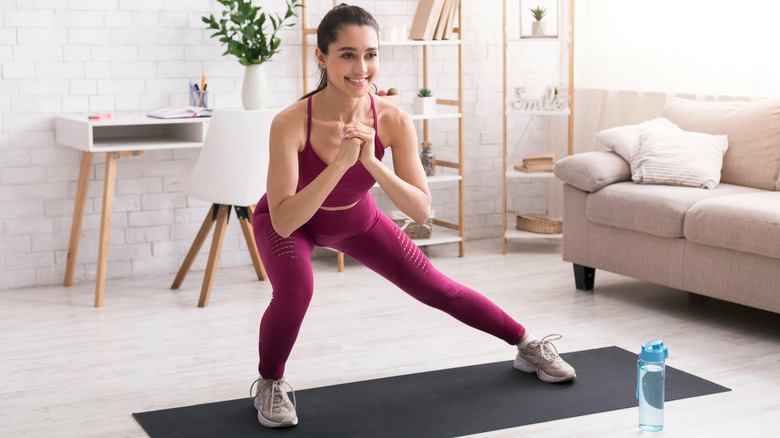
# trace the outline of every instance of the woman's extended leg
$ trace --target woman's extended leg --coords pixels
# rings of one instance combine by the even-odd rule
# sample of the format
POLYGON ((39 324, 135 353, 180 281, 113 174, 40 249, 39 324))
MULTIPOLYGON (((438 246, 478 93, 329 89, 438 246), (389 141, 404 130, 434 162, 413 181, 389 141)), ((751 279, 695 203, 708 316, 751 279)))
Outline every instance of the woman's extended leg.
POLYGON ((515 321, 487 298, 473 290, 455 282, 434 268, 427 258, 402 230, 385 215, 377 211, 378 216, 374 225, 369 231, 357 238, 333 244, 334 247, 383 276, 416 299, 428 305, 446 312, 465 324, 493 335, 512 345, 519 344, 525 333, 525 328, 515 321))

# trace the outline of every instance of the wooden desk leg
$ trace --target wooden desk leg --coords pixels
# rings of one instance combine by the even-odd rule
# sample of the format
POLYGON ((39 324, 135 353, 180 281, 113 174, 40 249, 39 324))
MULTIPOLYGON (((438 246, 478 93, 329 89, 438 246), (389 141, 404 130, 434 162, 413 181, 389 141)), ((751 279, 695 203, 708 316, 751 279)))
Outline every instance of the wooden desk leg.
POLYGON ((337 256, 338 272, 343 272, 344 270, 344 253, 340 252, 337 252, 337 256))
POLYGON ((219 205, 219 209, 216 221, 215 230, 212 239, 212 243, 203 282, 201 293, 199 300, 198 307, 207 307, 215 272, 216 270, 228 220, 231 206, 227 205, 219 205))
POLYGON ((266 280, 266 273, 260 257, 254 237, 253 228, 251 222, 254 213, 252 206, 246 207, 241 207, 235 206, 236 212, 239 219, 248 248, 254 266, 259 280, 266 280))
POLYGON ((110 226, 115 185, 116 169, 117 161, 114 152, 107 152, 106 157, 104 184, 101 219, 97 273, 95 295, 95 307, 101 307, 103 304, 103 299, 105 287, 110 226))
POLYGON ((81 162, 72 222, 70 240, 69 244, 64 282, 64 286, 72 286, 76 259, 79 243, 85 205, 87 197, 88 187, 94 154, 91 152, 83 151, 81 157, 81 162))

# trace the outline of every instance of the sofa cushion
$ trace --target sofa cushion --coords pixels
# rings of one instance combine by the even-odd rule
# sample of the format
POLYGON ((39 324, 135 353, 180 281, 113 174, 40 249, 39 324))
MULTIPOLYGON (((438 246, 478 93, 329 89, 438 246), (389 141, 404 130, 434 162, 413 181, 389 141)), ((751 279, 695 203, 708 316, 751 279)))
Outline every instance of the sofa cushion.
POLYGON ((684 236, 693 243, 724 248, 766 256, 780 259, 780 192, 760 192, 705 199, 693 205, 686 216, 684 230, 684 236))
POLYGON ((721 184, 712 190, 702 190, 697 188, 661 185, 642 185, 631 182, 624 182, 607 186, 596 192, 589 194, 586 207, 586 216, 591 222, 645 233, 661 237, 677 238, 684 236, 684 224, 687 210, 696 203, 709 198, 736 194, 762 192, 758 189, 727 184, 721 184))
POLYGON ((631 174, 628 163, 623 159, 613 152, 599 151, 592 151, 565 157, 555 162, 554 167, 555 176, 565 182, 581 190, 589 192, 596 191, 609 184, 630 180, 631 174))
POLYGON ((596 135, 599 140, 608 148, 616 153, 629 163, 632 174, 635 172, 641 148, 642 141, 640 135, 642 131, 659 132, 681 132, 682 130, 675 124, 664 118, 656 118, 639 124, 614 127, 600 131, 596 135))
POLYGON ((637 183, 648 184, 661 184, 674 185, 712 189, 717 186, 720 181, 723 156, 729 146, 727 136, 683 131, 676 132, 670 131, 660 131, 641 129, 641 148, 635 166, 632 166, 632 180, 637 183))
POLYGON ((700 102, 683 99, 674 99, 664 108, 663 115, 682 129, 688 131, 727 135, 729 140, 729 147, 724 157, 721 175, 721 182, 771 190, 780 190, 780 99, 773 99, 750 102, 700 102))

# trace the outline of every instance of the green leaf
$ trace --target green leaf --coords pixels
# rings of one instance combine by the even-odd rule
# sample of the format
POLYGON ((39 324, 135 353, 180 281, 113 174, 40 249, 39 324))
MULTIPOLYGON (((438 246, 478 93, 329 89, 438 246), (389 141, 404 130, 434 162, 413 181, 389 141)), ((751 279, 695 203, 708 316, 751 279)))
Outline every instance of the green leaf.
POLYGON ((256 31, 254 27, 252 26, 248 26, 244 32, 244 39, 251 39, 255 37, 256 31))
POLYGON ((216 30, 210 38, 216 38, 227 47, 223 55, 235 55, 242 65, 258 64, 269 61, 272 55, 279 52, 281 45, 281 40, 277 35, 278 30, 283 27, 289 27, 295 24, 288 19, 296 15, 293 9, 303 7, 299 0, 286 0, 287 10, 283 17, 278 14, 264 13, 261 6, 254 6, 252 0, 217 0, 223 7, 221 18, 218 22, 212 14, 209 18, 201 17, 203 22, 209 25, 209 28, 216 30), (269 32, 265 25, 269 18, 273 29, 269 32))

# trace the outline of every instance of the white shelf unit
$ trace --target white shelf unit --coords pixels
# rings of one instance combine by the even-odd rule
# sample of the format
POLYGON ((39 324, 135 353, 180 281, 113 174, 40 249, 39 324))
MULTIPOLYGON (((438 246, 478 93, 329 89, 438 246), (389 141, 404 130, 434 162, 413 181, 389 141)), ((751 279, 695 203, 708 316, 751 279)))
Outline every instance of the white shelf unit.
POLYGON ((455 113, 435 114, 425 115, 421 114, 409 113, 410 119, 413 120, 426 120, 449 119, 458 119, 462 118, 462 113, 455 113))
POLYGON ((536 239, 540 240, 545 239, 561 239, 563 234, 544 234, 536 233, 514 229, 507 230, 505 235, 505 239, 536 239))
POLYGON ((516 178, 547 179, 556 178, 552 172, 534 172, 532 173, 519 171, 514 169, 506 169, 505 177, 509 179, 516 178))
MULTIPOLYGON (((458 53, 457 59, 458 91, 457 99, 437 99, 437 105, 447 107, 455 107, 458 112, 448 112, 425 115, 409 113, 411 120, 422 122, 422 142, 428 142, 430 122, 445 119, 458 119, 458 153, 457 161, 442 160, 437 157, 436 166, 455 169, 458 173, 454 175, 448 174, 428 177, 428 184, 458 183, 458 221, 450 221, 434 218, 433 223, 436 227, 430 239, 412 239, 419 246, 459 243, 459 257, 465 257, 465 198, 464 167, 465 153, 464 149, 465 133, 463 116, 464 110, 464 90, 462 28, 462 10, 458 4, 457 23, 452 32, 459 39, 426 41, 416 40, 392 41, 380 41, 380 47, 407 47, 411 49, 419 47, 422 51, 422 88, 429 88, 429 71, 428 67, 429 51, 441 46, 457 47, 458 53)), ((316 34, 316 28, 307 26, 306 9, 306 0, 302 0, 303 8, 301 8, 303 85, 304 94, 308 92, 308 68, 309 46, 308 37, 316 34)), ((343 254, 339 253, 339 271, 343 270, 343 254)), ((334 0, 333 7, 338 4, 334 0)))
POLYGON ((379 45, 385 47, 390 46, 457 46, 461 44, 461 40, 459 39, 457 40, 432 40, 428 41, 416 40, 389 41, 381 40, 379 45))
MULTIPOLYGON (((568 82, 568 107, 561 111, 525 110, 518 110, 507 106, 507 79, 508 75, 507 54, 510 43, 518 44, 530 38, 513 38, 508 36, 507 27, 507 0, 503 0, 502 28, 503 36, 503 97, 502 102, 503 124, 503 162, 504 176, 502 184, 502 254, 506 254, 506 244, 508 239, 560 239, 562 234, 542 234, 523 231, 512 228, 508 229, 508 218, 510 214, 507 201, 508 195, 507 181, 511 179, 530 179, 551 180, 555 178, 552 172, 538 173, 529 173, 515 170, 509 163, 507 152, 507 138, 508 134, 507 121, 508 117, 530 117, 529 126, 535 117, 551 117, 568 116, 568 155, 573 154, 573 110, 574 106, 573 89, 573 17, 572 13, 574 0, 569 0, 569 23, 568 46, 569 63, 568 82)), ((534 39, 538 41, 549 37, 534 39)))
POLYGON ((509 108, 504 112, 509 115, 514 114, 535 116, 533 115, 546 115, 550 116, 567 115, 567 116, 571 114, 571 111, 567 108, 562 111, 546 111, 540 110, 536 111, 528 110, 518 110, 509 108))

